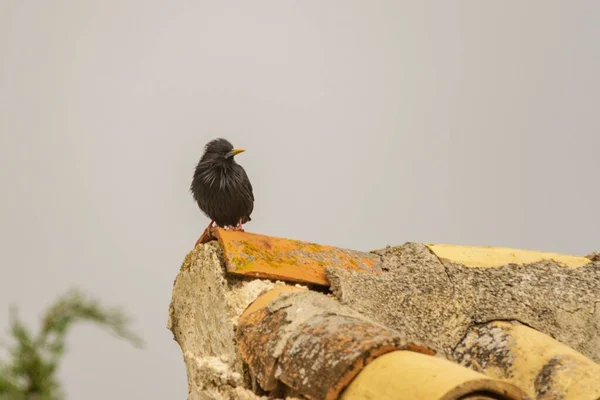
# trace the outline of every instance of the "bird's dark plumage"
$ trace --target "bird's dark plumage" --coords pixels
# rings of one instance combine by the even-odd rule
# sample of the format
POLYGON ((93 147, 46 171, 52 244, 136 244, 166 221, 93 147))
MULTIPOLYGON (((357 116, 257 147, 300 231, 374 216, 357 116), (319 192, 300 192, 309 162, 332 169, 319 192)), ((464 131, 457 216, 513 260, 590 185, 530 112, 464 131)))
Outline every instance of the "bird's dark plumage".
POLYGON ((254 198, 252 185, 243 167, 236 163, 234 156, 244 150, 234 149, 229 141, 221 138, 211 141, 206 145, 204 153, 196 167, 190 189, 194 198, 202 212, 219 226, 224 227, 229 226, 241 228, 241 224, 248 222, 254 206, 254 198))

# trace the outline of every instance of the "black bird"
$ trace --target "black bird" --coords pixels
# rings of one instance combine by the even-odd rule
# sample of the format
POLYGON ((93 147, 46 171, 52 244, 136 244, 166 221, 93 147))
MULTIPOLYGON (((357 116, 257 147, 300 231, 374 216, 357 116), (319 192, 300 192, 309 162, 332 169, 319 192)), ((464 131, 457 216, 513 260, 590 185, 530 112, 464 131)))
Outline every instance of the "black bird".
POLYGON ((200 209, 211 221, 205 232, 212 228, 215 223, 221 227, 232 227, 236 230, 243 230, 241 225, 251 220, 250 216, 254 206, 254 198, 252 185, 243 167, 234 161, 234 156, 245 150, 234 148, 230 142, 223 138, 219 138, 209 142, 205 147, 205 151, 196 167, 191 185, 190 190, 200 209))

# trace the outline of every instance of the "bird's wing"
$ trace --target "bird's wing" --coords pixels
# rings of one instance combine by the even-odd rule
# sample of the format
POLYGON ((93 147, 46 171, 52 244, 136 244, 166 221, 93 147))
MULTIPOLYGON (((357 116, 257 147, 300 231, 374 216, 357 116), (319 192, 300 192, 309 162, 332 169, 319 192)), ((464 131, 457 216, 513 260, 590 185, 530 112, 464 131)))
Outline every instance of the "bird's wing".
POLYGON ((252 201, 254 201, 253 188, 251 183, 244 169, 242 167, 243 178, 244 176, 243 183, 244 181, 245 190, 247 190, 250 195, 252 199, 252 201))

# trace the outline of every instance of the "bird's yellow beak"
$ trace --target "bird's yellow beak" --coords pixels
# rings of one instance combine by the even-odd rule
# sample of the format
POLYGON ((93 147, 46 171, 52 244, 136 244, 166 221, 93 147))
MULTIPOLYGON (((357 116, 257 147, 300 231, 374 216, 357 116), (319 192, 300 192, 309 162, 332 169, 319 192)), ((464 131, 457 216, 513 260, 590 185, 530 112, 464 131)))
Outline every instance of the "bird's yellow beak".
POLYGON ((226 158, 230 158, 236 155, 245 151, 244 149, 234 148, 226 154, 226 158))

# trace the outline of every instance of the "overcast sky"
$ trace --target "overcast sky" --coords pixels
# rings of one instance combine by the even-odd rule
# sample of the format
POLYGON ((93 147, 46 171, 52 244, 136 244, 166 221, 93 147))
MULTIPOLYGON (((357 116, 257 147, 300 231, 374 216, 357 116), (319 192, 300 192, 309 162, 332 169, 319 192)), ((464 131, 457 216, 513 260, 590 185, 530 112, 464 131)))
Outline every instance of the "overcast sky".
POLYGON ((520 247, 585 255, 600 248, 599 206, 600 202, 600 1, 276 1, 0 0, 0 222, 0 331, 8 327, 8 303, 17 303, 27 323, 37 323, 37 315, 59 294, 75 284, 109 305, 121 305, 135 317, 135 327, 148 344, 140 351, 88 325, 79 326, 71 332, 69 352, 59 373, 70 399, 184 399, 188 390, 181 352, 166 327, 171 291, 180 264, 208 222, 199 211, 188 190, 194 168, 208 139, 223 136, 247 151, 236 158, 245 167, 255 188, 256 206, 248 231, 364 250, 412 241, 520 247))

